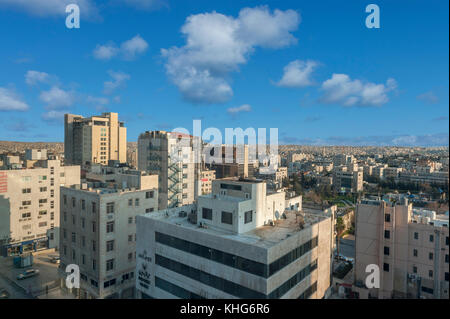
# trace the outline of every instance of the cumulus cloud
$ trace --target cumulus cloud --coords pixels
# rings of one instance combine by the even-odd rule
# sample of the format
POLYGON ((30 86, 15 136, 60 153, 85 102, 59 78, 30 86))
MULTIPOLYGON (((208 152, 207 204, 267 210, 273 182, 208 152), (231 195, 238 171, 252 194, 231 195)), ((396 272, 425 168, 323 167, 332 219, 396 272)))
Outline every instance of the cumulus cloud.
POLYGON ((41 72, 32 70, 29 70, 25 75, 25 82, 29 85, 34 85, 39 83, 43 83, 47 82, 49 78, 49 74, 45 72, 41 72))
POLYGON ((88 95, 86 99, 86 102, 94 106, 97 111, 102 111, 106 109, 106 105, 109 103, 109 99, 104 97, 96 97, 88 95))
POLYGON ((167 6, 167 1, 165 0, 122 0, 124 3, 136 8, 144 10, 152 10, 167 6))
POLYGON ((80 13, 81 17, 86 18, 98 18, 98 10, 93 0, 0 0, 0 7, 5 8, 10 8, 15 10, 24 11, 32 15, 41 17, 56 16, 66 16, 67 14, 65 11, 66 6, 70 4, 77 4, 80 8, 80 13))
POLYGON ((396 89, 397 85, 396 80, 389 78, 385 84, 377 84, 369 82, 363 82, 360 80, 351 80, 349 76, 345 74, 333 74, 331 78, 322 83, 321 89, 324 93, 320 100, 322 103, 338 104, 345 106, 380 106, 388 102, 388 93, 391 91, 396 89))
POLYGON ((229 108, 228 107, 227 111, 230 115, 235 116, 239 113, 244 112, 250 112, 252 109, 250 105, 248 104, 243 104, 242 106, 229 108))
POLYGON ((238 70, 239 66, 246 63, 250 55, 257 47, 272 48, 281 48, 295 43, 297 39, 290 33, 297 29, 301 19, 296 11, 290 10, 282 11, 278 10, 270 11, 267 6, 253 8, 246 8, 241 10, 237 18, 215 12, 192 15, 188 17, 181 29, 182 34, 186 37, 186 44, 181 47, 174 47, 161 50, 162 55, 166 60, 166 72, 173 83, 177 86, 185 100, 195 103, 223 103, 232 97, 233 91, 229 83, 229 73, 238 70))
POLYGON ((431 91, 427 91, 429 92, 426 92, 417 96, 417 99, 422 101, 428 104, 436 104, 439 100, 437 96, 431 91))
POLYGON ((131 60, 135 59, 137 55, 142 54, 148 49, 148 43, 139 35, 137 35, 132 38, 128 40, 121 43, 120 47, 118 47, 112 42, 102 45, 97 45, 93 52, 94 58, 101 60, 109 60, 117 56, 118 56, 125 60, 131 60))
POLYGON ((280 81, 277 82, 276 85, 283 87, 297 88, 309 86, 313 84, 310 78, 312 73, 318 65, 318 62, 307 60, 309 61, 294 60, 284 67, 283 71, 284 71, 283 75, 280 81))
POLYGON ((67 111, 61 111, 51 110, 47 112, 46 112, 41 115, 41 119, 48 123, 53 124, 59 124, 63 123, 64 115, 65 113, 66 115, 67 111))
POLYGON ((75 97, 74 93, 70 91, 66 91, 62 89, 57 86, 53 86, 50 90, 46 91, 42 91, 39 97, 41 101, 47 104, 47 109, 54 109, 72 106, 75 101, 75 97))
POLYGON ((104 94, 112 94, 115 90, 124 86, 126 82, 126 81, 130 79, 130 75, 124 73, 119 71, 119 72, 114 71, 110 70, 108 73, 112 79, 112 80, 104 82, 104 91, 103 89, 104 94))
POLYGON ((22 100, 14 91, 14 90, 2 87, 0 87, 0 111, 27 111, 29 108, 28 104, 23 101, 22 100))

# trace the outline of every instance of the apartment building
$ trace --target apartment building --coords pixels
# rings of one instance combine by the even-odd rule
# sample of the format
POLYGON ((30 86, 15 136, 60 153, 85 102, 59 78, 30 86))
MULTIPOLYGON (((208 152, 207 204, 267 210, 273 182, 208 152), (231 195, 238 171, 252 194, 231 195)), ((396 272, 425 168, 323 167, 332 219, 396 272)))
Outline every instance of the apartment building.
POLYGON ((449 246, 448 215, 438 215, 434 212, 415 210, 405 197, 397 202, 386 202, 382 200, 362 200, 356 207, 356 246, 355 283, 354 288, 363 299, 370 297, 382 299, 389 298, 420 298, 449 299, 449 246), (377 265, 380 272, 380 288, 367 289, 365 282, 367 276, 366 267, 371 264, 377 265))
POLYGON ((80 288, 75 292, 80 299, 131 298, 135 296, 136 238, 136 216, 157 211, 158 187, 158 177, 154 175, 148 175, 138 171, 124 168, 109 168, 103 167, 102 170, 90 173, 88 178, 95 181, 69 187, 61 187, 61 234, 60 247, 62 287, 65 287, 64 279, 67 274, 63 272, 67 265, 72 264, 78 265, 80 270, 80 288))
POLYGON ((192 136, 180 133, 161 131, 147 131, 139 136, 138 143, 138 169, 142 171, 147 171, 151 174, 157 174, 159 177, 159 209, 175 207, 193 203, 201 191, 201 147, 195 143, 201 143, 199 139, 192 136))
POLYGON ((248 145, 222 145, 221 154, 211 154, 215 157, 213 161, 207 156, 205 160, 209 168, 216 171, 216 178, 220 179, 224 178, 233 177, 241 177, 243 178, 252 177, 254 173, 254 166, 249 163, 249 150, 248 145), (217 157, 221 157, 222 159, 216 160, 217 157))
POLYGON ((213 170, 202 169, 201 174, 201 195, 203 195, 210 194, 212 191, 212 181, 216 179, 215 171, 213 170))
POLYGON ((333 242, 333 215, 331 211, 315 213, 302 213, 301 196, 289 197, 283 192, 268 193, 264 181, 252 179, 228 179, 213 180, 212 194, 199 196, 197 203, 142 216, 138 216, 137 229, 138 238, 137 251, 136 287, 140 298, 184 298, 189 299, 244 298, 259 299, 274 298, 292 299, 323 298, 330 286, 332 246, 333 242))
POLYGON ((12 256, 49 248, 57 248, 59 243, 60 209, 60 187, 80 184, 80 166, 61 166, 60 160, 35 159, 30 156, 30 160, 26 160, 23 165, 27 169, 15 169, 15 164, 4 170, 0 170, 0 254, 4 256, 12 256))
POLYGON ((64 145, 64 153, 66 163, 81 165, 95 163, 107 165, 109 160, 115 160, 125 164, 127 157, 127 131, 124 123, 119 121, 118 113, 103 113, 102 115, 85 118, 79 115, 65 114, 64 119, 65 128, 64 145))
POLYGON ((336 189, 338 191, 357 193, 363 190, 363 170, 349 170, 345 165, 340 167, 335 167, 333 171, 333 185, 336 189))

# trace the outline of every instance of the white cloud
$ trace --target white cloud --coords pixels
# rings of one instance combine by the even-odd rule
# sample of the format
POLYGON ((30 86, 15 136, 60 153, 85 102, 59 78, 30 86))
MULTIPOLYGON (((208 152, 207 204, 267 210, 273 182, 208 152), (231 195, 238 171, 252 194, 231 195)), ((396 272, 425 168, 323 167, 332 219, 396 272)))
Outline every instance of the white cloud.
POLYGON ((40 95, 40 100, 47 104, 47 109, 55 109, 63 107, 68 107, 72 105, 75 101, 75 97, 73 92, 63 90, 57 86, 53 86, 50 90, 46 91, 42 91, 40 95))
POLYGON ((0 0, 0 7, 6 8, 10 8, 16 10, 24 11, 32 15, 41 17, 56 16, 66 16, 65 8, 69 4, 77 4, 80 8, 80 14, 82 18, 94 18, 98 17, 98 10, 95 5, 94 1, 90 0, 0 0))
POLYGON ((119 50, 114 44, 107 44, 105 45, 97 45, 93 52, 93 56, 97 59, 102 60, 108 60, 112 58, 118 54, 119 50))
POLYGON ((47 82, 49 78, 49 74, 48 73, 31 70, 29 70, 25 75, 25 82, 29 85, 34 85, 38 83, 40 83, 47 82))
POLYGON ((344 106, 380 106, 388 102, 388 92, 396 89, 397 85, 396 81, 391 78, 387 80, 386 84, 364 83, 360 80, 351 80, 349 76, 345 74, 333 74, 331 78, 323 82, 321 89, 324 93, 320 100, 325 103, 337 104, 341 104, 344 106))
POLYGON ((431 91, 427 91, 429 92, 426 92, 417 96, 417 100, 418 99, 428 104, 436 104, 439 100, 437 96, 431 91))
POLYGON ((314 71, 318 64, 317 62, 308 60, 309 61, 294 60, 284 67, 283 71, 284 71, 283 77, 275 84, 282 87, 286 87, 297 88, 302 87, 309 86, 313 84, 310 78, 313 71, 314 71))
POLYGON ((97 111, 102 111, 106 109, 106 105, 109 103, 109 99, 104 97, 96 97, 88 95, 86 99, 86 102, 94 106, 97 111))
POLYGON ((167 59, 165 67, 169 77, 178 88, 184 99, 196 103, 221 103, 226 101, 234 95, 232 89, 228 82, 228 76, 230 72, 238 70, 239 65, 245 64, 256 47, 281 48, 289 45, 297 41, 291 33, 297 29, 300 21, 299 15, 293 10, 282 11, 278 10, 271 12, 267 6, 252 8, 246 8, 241 10, 237 18, 215 12, 192 15, 187 18, 185 23, 182 27, 181 31, 186 38, 186 44, 181 47, 174 47, 161 50, 162 56, 167 59))
POLYGON ((121 51, 125 59, 134 59, 137 54, 139 54, 143 53, 147 50, 148 46, 148 43, 139 35, 137 35, 131 39, 126 41, 121 44, 121 51))
POLYGON ((46 112, 41 115, 42 120, 49 122, 62 123, 64 118, 64 114, 68 113, 65 111, 58 111, 52 110, 47 112, 46 112))
POLYGON ((29 107, 26 103, 22 101, 18 95, 11 89, 3 88, 5 87, 0 87, 0 111, 26 111, 30 108, 29 107))
POLYGON ((109 60, 119 55, 122 59, 131 60, 135 59, 137 55, 144 53, 148 48, 148 43, 139 35, 137 35, 132 38, 128 40, 121 43, 120 47, 118 47, 112 42, 102 45, 97 45, 93 52, 94 58, 101 60, 109 60))
POLYGON ((250 112, 252 109, 250 105, 248 104, 244 104, 238 107, 228 108, 227 111, 229 114, 233 116, 239 114, 237 113, 246 112, 250 112))
POLYGON ((138 8, 138 9, 149 10, 157 9, 163 6, 167 6, 167 1, 165 0, 121 0, 125 3, 131 6, 138 8))
POLYGON ((124 86, 126 82, 126 81, 130 79, 129 75, 122 72, 118 72, 109 70, 108 73, 112 79, 112 80, 104 82, 104 93, 107 94, 111 94, 117 89, 124 86))

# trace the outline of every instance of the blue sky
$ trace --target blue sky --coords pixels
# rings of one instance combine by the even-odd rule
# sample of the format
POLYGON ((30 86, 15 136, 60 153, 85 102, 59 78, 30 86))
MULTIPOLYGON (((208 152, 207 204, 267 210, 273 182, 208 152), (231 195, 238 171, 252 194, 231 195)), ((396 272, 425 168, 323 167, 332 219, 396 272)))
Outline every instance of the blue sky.
POLYGON ((107 111, 118 112, 128 128, 128 141, 135 141, 142 131, 184 127, 192 131, 192 119, 201 119, 203 128, 216 127, 223 131, 227 127, 278 128, 280 143, 326 145, 448 145, 449 64, 448 1, 286 1, 124 0, 0 0, 0 140, 31 141, 64 141, 62 115, 66 112, 88 116, 107 111), (78 3, 81 11, 81 28, 67 29, 65 7, 69 3, 78 3), (374 2, 380 7, 380 29, 367 29, 365 6, 374 2))

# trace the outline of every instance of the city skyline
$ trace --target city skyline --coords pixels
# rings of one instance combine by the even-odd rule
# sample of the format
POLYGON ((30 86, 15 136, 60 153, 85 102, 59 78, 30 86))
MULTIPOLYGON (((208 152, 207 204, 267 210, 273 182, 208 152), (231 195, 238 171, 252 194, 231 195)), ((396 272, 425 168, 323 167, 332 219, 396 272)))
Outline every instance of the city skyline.
POLYGON ((171 130, 177 127, 192 129, 192 119, 201 119, 203 127, 217 127, 223 132, 226 127, 278 127, 280 144, 332 145, 448 146, 448 3, 434 0, 426 4, 377 2, 381 13, 381 29, 368 29, 365 25, 365 3, 326 3, 327 11, 322 4, 271 1, 211 4, 205 1, 188 2, 160 1, 153 7, 142 6, 153 1, 115 1, 100 3, 93 1, 66 1, 81 4, 81 29, 66 29, 64 7, 42 6, 38 11, 34 0, 27 5, 0 0, 0 27, 14 29, 14 33, 5 35, 0 54, 0 82, 0 140, 27 141, 63 141, 63 113, 69 113, 89 116, 103 112, 118 112, 127 125, 129 141, 137 141, 138 135, 147 130, 171 130))

